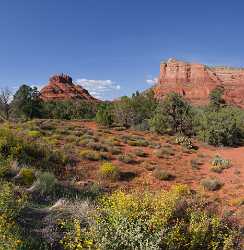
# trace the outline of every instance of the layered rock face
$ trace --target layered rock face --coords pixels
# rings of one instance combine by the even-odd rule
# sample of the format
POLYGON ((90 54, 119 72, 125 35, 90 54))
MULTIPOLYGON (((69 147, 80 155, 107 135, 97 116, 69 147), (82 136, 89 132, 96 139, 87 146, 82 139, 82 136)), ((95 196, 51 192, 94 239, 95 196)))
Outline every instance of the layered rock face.
POLYGON ((181 94, 188 100, 194 104, 199 105, 203 105, 208 103, 208 98, 209 94, 212 90, 218 86, 222 86, 224 89, 224 98, 227 103, 233 104, 244 108, 244 69, 224 67, 209 67, 205 65, 201 64, 189 63, 181 61, 174 59, 169 59, 168 61, 161 63, 160 68, 160 74, 158 83, 154 89, 156 97, 159 99, 163 98, 165 95, 171 92, 175 92, 181 94))
POLYGON ((67 100, 76 99, 80 99, 88 101, 94 101, 98 102, 99 100, 90 95, 88 91, 81 86, 79 85, 75 85, 73 82, 72 78, 67 75, 61 74, 59 75, 55 75, 50 78, 48 84, 40 91, 41 95, 41 98, 45 101, 67 100))

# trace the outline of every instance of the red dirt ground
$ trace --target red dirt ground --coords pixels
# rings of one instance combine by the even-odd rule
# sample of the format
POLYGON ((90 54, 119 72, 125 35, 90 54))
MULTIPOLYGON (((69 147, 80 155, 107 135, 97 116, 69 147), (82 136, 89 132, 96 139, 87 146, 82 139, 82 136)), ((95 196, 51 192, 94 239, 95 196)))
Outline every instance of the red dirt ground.
MULTIPOLYGON (((81 161, 78 167, 79 170, 85 171, 85 176, 90 180, 95 182, 99 181, 101 185, 111 188, 121 188, 125 189, 136 188, 148 188, 152 190, 158 190, 164 188, 168 189, 173 184, 180 183, 189 185, 193 190, 197 190, 210 199, 221 204, 223 211, 231 211, 236 214, 243 224, 244 224, 244 195, 244 147, 232 148, 217 148, 194 141, 194 144, 198 146, 198 150, 193 153, 187 153, 183 152, 182 147, 171 142, 173 137, 155 135, 151 133, 140 132, 131 130, 121 131, 116 131, 111 128, 109 136, 117 137, 130 134, 141 136, 149 140, 153 139, 155 142, 159 142, 163 145, 168 144, 173 148, 175 155, 169 157, 169 159, 164 159, 156 157, 154 153, 155 149, 147 147, 138 147, 130 146, 122 143, 122 152, 131 153, 137 148, 143 149, 148 155, 148 157, 136 157, 140 162, 136 164, 126 164, 121 162, 115 158, 110 160, 119 167, 122 172, 129 176, 133 173, 135 177, 130 179, 116 182, 105 182, 100 180, 97 174, 100 162, 81 161), (162 169, 167 170, 175 176, 175 179, 170 181, 162 181, 155 178, 151 172, 141 166, 144 161, 149 162, 153 162, 162 169), (215 155, 219 155, 225 159, 231 160, 231 167, 225 170, 221 173, 216 173, 211 171, 211 160, 215 155), (223 183, 223 187, 219 190, 212 192, 204 190, 200 183, 201 180, 210 177, 215 177, 223 183), (196 158, 200 159, 204 163, 197 169, 193 169, 191 165, 191 160, 196 158)), ((98 128, 95 122, 80 122, 76 121, 71 123, 75 125, 80 124, 91 129, 95 132, 98 128)))

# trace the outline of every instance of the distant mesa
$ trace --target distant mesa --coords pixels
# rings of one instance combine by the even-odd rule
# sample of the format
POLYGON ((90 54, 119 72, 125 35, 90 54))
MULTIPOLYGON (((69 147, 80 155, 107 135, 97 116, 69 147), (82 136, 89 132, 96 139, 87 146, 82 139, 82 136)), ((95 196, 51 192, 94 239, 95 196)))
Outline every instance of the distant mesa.
POLYGON ((158 99, 162 99, 167 94, 171 92, 176 92, 184 96, 190 102, 197 105, 204 105, 208 103, 208 96, 211 91, 218 86, 222 86, 224 89, 224 98, 227 103, 235 105, 244 108, 244 68, 239 68, 220 66, 212 67, 196 63, 191 63, 171 58, 166 61, 160 63, 160 73, 158 82, 154 88, 155 95, 158 99))
POLYGON ((76 99, 85 100, 91 102, 99 102, 101 101, 97 99, 89 94, 89 92, 81 86, 79 85, 74 84, 72 79, 73 78, 68 75, 64 74, 58 74, 49 78, 49 81, 47 85, 41 89, 40 94, 42 100, 47 101, 51 101, 72 100, 78 100, 76 99))

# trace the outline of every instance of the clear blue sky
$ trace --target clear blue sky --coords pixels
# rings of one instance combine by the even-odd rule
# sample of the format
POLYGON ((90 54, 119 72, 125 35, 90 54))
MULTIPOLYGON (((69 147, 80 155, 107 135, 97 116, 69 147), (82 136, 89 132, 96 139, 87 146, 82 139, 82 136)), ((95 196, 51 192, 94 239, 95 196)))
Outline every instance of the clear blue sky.
POLYGON ((178 0, 171 1, 155 0, 1 0, 0 5, 0 86, 18 86, 22 83, 41 85, 47 82, 48 77, 55 73, 64 72, 70 74, 74 80, 80 79, 90 90, 94 89, 102 98, 111 98, 147 88, 149 84, 145 80, 154 78, 158 74, 160 60, 171 57, 208 64, 215 64, 239 66, 244 66, 244 1, 240 0, 231 1, 209 0, 202 1, 190 0, 186 1, 178 0))

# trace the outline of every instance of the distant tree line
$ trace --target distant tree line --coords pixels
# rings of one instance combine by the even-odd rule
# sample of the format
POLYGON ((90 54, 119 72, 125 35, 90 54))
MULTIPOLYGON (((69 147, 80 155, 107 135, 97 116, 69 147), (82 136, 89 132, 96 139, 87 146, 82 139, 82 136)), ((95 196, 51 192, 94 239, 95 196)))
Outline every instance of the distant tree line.
POLYGON ((183 135, 190 137, 195 136, 207 143, 219 146, 232 146, 242 143, 244 139, 244 110, 227 104, 223 101, 223 89, 219 86, 211 92, 209 96, 209 104, 202 107, 194 107, 180 95, 176 93, 170 93, 161 101, 156 100, 152 90, 141 93, 137 92, 130 97, 125 96, 113 102, 104 102, 100 104, 79 100, 73 100, 45 102, 41 100, 40 95, 37 89, 23 84, 13 96, 7 88, 0 91, 0 119, 5 120, 12 118, 33 119, 33 118, 64 119, 95 119, 101 125, 109 127, 114 126, 120 126, 126 128, 132 128, 138 130, 150 130, 160 134, 183 135))
POLYGON ((80 100, 74 100, 54 101, 44 102, 40 97, 40 93, 36 87, 31 87, 26 85, 22 85, 13 96, 11 92, 7 88, 0 91, 0 116, 2 120, 8 120, 11 118, 17 119, 16 118, 28 119, 39 118, 64 119, 90 119, 95 118, 97 107, 96 103, 90 103, 86 101, 80 100))
POLYGON ((136 93, 130 97, 123 97, 117 102, 99 107, 96 117, 97 122, 105 126, 112 126, 118 124, 127 128, 129 127, 142 130, 150 130, 160 134, 165 134, 191 136, 195 136, 209 144, 219 146, 231 146, 243 143, 244 137, 244 110, 227 104, 223 101, 223 89, 218 87, 209 94, 209 105, 201 107, 194 107, 180 95, 176 93, 170 93, 160 102, 157 101, 151 91, 143 94, 136 93))

